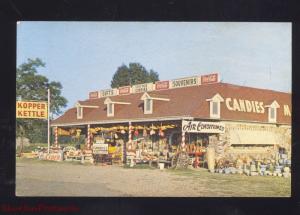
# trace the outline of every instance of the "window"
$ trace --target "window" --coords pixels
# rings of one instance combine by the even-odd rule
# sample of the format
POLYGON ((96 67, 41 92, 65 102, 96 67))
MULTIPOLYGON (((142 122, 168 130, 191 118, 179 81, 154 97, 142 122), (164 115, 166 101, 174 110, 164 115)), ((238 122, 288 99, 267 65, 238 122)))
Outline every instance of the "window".
POLYGON ((271 119, 275 119, 275 110, 276 109, 272 108, 270 110, 270 117, 271 119))
POLYGON ((144 113, 147 114, 151 114, 152 113, 153 101, 154 100, 147 98, 149 99, 145 99, 144 102, 144 113))
POLYGON ((108 117, 113 116, 114 116, 114 104, 112 103, 108 103, 107 106, 107 115, 108 117))
POLYGON ((220 113, 221 111, 220 110, 221 102, 224 102, 224 100, 221 95, 217 93, 218 94, 216 94, 211 98, 205 100, 208 101, 210 106, 210 118, 212 118, 219 119, 221 114, 220 113))
POLYGON ((218 104, 220 103, 216 102, 212 102, 212 107, 213 105, 212 110, 212 115, 219 115, 218 112, 218 104))
POLYGON ((269 110, 269 122, 274 122, 272 123, 276 122, 276 113, 277 115, 276 111, 277 112, 276 108, 272 107, 270 107, 269 110))
POLYGON ((108 110, 109 114, 112 114, 112 103, 109 103, 108 106, 108 110))
POLYGON ((83 117, 83 108, 79 106, 77 106, 77 119, 82 119, 83 117))
POLYGON ((272 123, 276 123, 277 119, 277 108, 280 108, 280 106, 276 100, 275 100, 269 105, 264 106, 267 107, 268 107, 268 122, 272 123))
POLYGON ((146 99, 146 111, 150 111, 151 106, 150 102, 152 101, 150 99, 146 99))
POLYGON ((215 101, 211 101, 210 104, 210 117, 213 118, 220 118, 220 102, 215 101))
POLYGON ((153 112, 153 102, 154 100, 163 101, 170 101, 170 99, 168 98, 163 98, 159 96, 161 95, 153 95, 151 96, 146 92, 142 95, 141 100, 143 101, 144 105, 144 114, 152 114, 153 112))

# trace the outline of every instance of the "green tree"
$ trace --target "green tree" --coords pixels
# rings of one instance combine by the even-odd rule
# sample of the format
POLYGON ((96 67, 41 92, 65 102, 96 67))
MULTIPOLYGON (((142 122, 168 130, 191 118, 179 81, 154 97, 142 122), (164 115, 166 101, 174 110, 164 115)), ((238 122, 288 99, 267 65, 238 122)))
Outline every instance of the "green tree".
POLYGON ((158 73, 153 70, 148 71, 145 67, 138 63, 129 63, 129 67, 124 64, 119 67, 113 76, 111 83, 111 88, 115 88, 123 86, 139 84, 145 83, 154 82, 159 80, 159 76, 158 73))
MULTIPOLYGON (((58 82, 52 81, 50 83, 48 78, 42 75, 39 75, 37 69, 41 67, 45 67, 45 63, 41 59, 38 58, 34 59, 28 59, 26 63, 21 64, 17 69, 16 82, 16 96, 17 100, 30 100, 47 101, 48 96, 47 89, 50 88, 51 94, 50 101, 51 99, 50 108, 50 118, 53 118, 52 115, 57 115, 61 113, 61 108, 66 107, 67 101, 61 94, 62 85, 58 82)), ((47 121, 39 119, 17 119, 16 134, 18 136, 24 136, 30 139, 31 142, 47 142, 47 121)))

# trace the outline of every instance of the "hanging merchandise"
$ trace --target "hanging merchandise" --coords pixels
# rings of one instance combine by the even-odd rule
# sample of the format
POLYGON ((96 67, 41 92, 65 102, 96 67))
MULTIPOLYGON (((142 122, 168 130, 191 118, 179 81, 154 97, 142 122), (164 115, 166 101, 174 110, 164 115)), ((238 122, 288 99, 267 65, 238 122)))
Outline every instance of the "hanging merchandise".
POLYGON ((61 128, 58 128, 58 135, 62 135, 69 136, 70 134, 70 132, 61 128))
POLYGON ((148 133, 147 135, 147 131, 144 125, 143 136, 143 137, 147 137, 148 133))
POLYGON ((164 133, 162 129, 162 122, 159 130, 159 136, 164 137, 164 133))
POLYGON ((69 131, 71 135, 74 134, 75 134, 76 130, 73 128, 72 127, 69 131))
POLYGON ((159 132, 159 136, 164 137, 164 133, 161 129, 159 132))
POLYGON ((114 135, 115 139, 118 139, 118 136, 116 132, 114 135))
POLYGON ((150 135, 154 135, 155 133, 153 124, 152 123, 151 128, 150 135))
POLYGON ((122 131, 121 129, 121 133, 124 134, 127 132, 123 129, 122 131))
POLYGON ((76 129, 76 137, 79 137, 81 132, 81 129, 76 129))
POLYGON ((134 133, 135 136, 137 137, 139 134, 138 130, 135 130, 134 133))
POLYGON ((150 132, 150 135, 154 135, 155 133, 156 132, 152 129, 150 132))

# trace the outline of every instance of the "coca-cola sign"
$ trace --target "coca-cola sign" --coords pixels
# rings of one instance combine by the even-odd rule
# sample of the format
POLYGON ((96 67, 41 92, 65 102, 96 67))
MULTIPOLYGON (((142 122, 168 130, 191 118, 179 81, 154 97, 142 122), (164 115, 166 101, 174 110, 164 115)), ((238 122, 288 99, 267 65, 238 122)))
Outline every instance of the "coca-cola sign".
POLYGON ((125 87, 120 87, 119 90, 119 95, 129 94, 130 92, 130 86, 123 86, 125 87))
POLYGON ((218 81, 218 74, 216 73, 212 74, 206 75, 201 76, 201 84, 206 84, 217 83, 218 81))
POLYGON ((169 81, 159 81, 155 82, 155 89, 158 90, 169 89, 169 81))
POLYGON ((89 97, 90 99, 94 99, 98 98, 98 91, 94 91, 96 92, 91 92, 89 93, 89 97))

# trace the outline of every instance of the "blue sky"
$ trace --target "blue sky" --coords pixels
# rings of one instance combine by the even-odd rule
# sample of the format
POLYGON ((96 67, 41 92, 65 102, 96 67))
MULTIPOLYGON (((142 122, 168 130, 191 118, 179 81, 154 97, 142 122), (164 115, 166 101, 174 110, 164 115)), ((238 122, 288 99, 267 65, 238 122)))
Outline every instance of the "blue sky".
POLYGON ((46 63, 46 67, 39 70, 41 74, 46 76, 52 81, 60 81, 63 86, 62 95, 68 99, 68 108, 72 107, 76 101, 87 99, 90 91, 110 88, 110 84, 113 74, 120 65, 132 62, 139 62, 148 69, 152 69, 159 73, 160 80, 167 80, 184 77, 218 72, 223 82, 254 87, 270 89, 287 92, 291 92, 291 23, 271 23, 187 22, 21 22, 17 27, 17 65, 26 62, 28 58, 40 58, 46 63))

